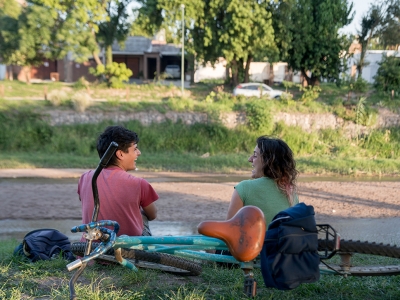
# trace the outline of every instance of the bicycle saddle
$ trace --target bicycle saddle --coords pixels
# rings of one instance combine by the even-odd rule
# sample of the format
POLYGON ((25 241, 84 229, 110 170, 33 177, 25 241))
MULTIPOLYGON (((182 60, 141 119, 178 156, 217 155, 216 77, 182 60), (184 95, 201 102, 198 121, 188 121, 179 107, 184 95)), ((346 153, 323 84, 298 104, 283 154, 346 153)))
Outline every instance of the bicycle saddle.
POLYGON ((252 206, 244 206, 231 219, 224 221, 203 221, 198 226, 198 233, 211 237, 214 237, 222 240, 226 243, 231 254, 240 262, 250 261, 256 258, 262 249, 266 230, 266 226, 263 212, 258 207, 252 206))

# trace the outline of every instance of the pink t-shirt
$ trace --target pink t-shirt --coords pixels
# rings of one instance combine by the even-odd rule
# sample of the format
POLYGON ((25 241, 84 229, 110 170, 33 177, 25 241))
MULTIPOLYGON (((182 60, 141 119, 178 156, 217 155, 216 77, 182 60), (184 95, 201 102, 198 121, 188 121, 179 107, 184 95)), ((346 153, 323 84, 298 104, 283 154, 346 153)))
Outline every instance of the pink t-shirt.
MULTIPOLYGON (((97 183, 100 205, 98 220, 110 220, 117 221, 120 226, 118 236, 123 234, 133 236, 142 236, 143 224, 140 207, 146 207, 158 199, 158 195, 152 187, 146 180, 134 176, 117 167, 113 166, 103 169, 97 179, 97 183)), ((81 177, 78 184, 78 193, 81 200, 82 208, 82 223, 86 224, 91 222, 93 213, 94 203, 92 188, 92 179, 94 170, 84 173, 81 177)))

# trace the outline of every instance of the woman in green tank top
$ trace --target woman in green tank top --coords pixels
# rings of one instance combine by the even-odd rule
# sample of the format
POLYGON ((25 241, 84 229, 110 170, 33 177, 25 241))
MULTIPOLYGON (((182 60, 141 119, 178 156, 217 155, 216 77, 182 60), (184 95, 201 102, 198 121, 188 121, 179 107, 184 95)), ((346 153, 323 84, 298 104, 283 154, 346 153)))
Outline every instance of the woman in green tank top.
POLYGON ((252 179, 243 181, 236 185, 231 200, 228 210, 227 219, 232 218, 241 207, 251 205, 259 207, 263 211, 267 227, 275 215, 279 212, 299 202, 296 192, 296 181, 298 173, 292 151, 286 143, 282 140, 265 136, 262 136, 257 139, 255 148, 253 153, 248 160, 252 165, 252 179))

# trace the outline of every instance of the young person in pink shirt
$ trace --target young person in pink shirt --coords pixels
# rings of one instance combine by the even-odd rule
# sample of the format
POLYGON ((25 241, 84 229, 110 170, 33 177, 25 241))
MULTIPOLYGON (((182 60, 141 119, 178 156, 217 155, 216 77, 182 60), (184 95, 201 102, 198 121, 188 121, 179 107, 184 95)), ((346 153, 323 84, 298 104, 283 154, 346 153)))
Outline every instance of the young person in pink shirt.
MULTIPOLYGON (((148 226, 148 220, 154 220, 157 215, 157 210, 154 202, 158 199, 158 195, 150 184, 142 178, 134 176, 127 171, 136 170, 136 161, 141 154, 138 148, 139 137, 136 133, 121 126, 109 126, 105 130, 98 138, 97 143, 97 149, 100 159, 103 155, 112 141, 117 143, 118 147, 115 153, 106 166, 99 175, 97 182, 100 205, 98 220, 110 220, 117 221, 120 226, 119 235, 139 236, 144 235, 152 235, 148 226)), ((78 193, 82 206, 82 220, 83 224, 90 223, 92 218, 94 203, 91 181, 94 173, 94 169, 83 174, 80 179, 78 185, 78 193)))

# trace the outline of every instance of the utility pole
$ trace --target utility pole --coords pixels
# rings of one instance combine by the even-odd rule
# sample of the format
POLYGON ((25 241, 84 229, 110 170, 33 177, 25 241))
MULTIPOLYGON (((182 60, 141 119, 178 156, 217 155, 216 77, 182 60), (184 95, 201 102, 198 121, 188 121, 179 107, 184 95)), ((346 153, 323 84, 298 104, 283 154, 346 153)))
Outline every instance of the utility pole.
POLYGON ((185 37, 184 30, 184 13, 185 5, 183 4, 181 4, 182 16, 182 43, 181 52, 182 50, 181 57, 181 97, 183 97, 184 93, 184 35, 185 37))

